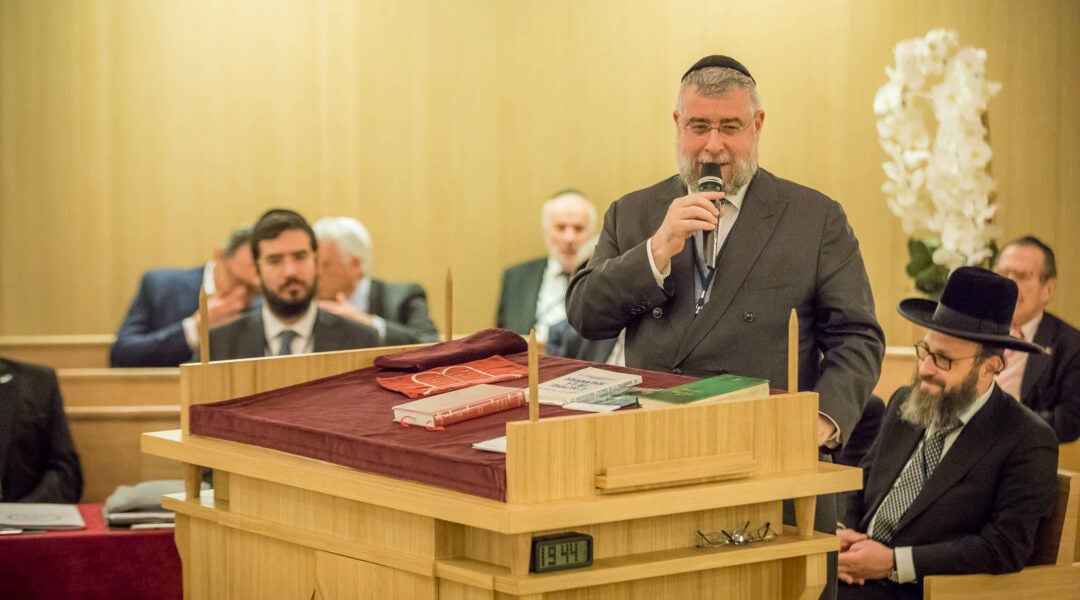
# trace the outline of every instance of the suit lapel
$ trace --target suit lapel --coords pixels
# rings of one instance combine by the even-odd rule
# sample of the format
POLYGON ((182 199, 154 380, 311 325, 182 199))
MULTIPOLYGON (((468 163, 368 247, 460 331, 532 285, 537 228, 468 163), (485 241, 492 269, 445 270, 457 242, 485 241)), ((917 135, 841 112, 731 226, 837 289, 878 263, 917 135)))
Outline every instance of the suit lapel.
MULTIPOLYGON (((685 359, 719 322, 727 311, 758 257, 766 246, 779 219, 787 205, 787 201, 777 197, 769 179, 760 170, 751 183, 743 202, 739 216, 726 241, 718 263, 709 300, 700 314, 693 318, 688 334, 684 337, 677 354, 676 363, 685 359)), ((691 287, 690 296, 695 297, 691 287)))
POLYGON ((271 346, 272 340, 265 340, 265 329, 261 311, 259 311, 254 318, 250 319, 247 330, 237 340, 237 356, 252 357, 260 357, 268 355, 266 349, 270 349, 269 355, 275 355, 277 349, 271 346))
MULTIPOLYGON (((1045 370, 1049 367, 1052 357, 1048 354, 1029 354, 1022 379, 1021 386, 1021 399, 1029 399, 1033 397, 1036 385, 1040 380, 1045 370)), ((1051 352, 1056 341, 1057 333, 1057 325, 1049 314, 1045 314, 1036 331, 1033 341, 1051 352)))
POLYGON ((312 330, 313 340, 313 352, 322 352, 335 351, 351 347, 341 341, 343 332, 327 323, 328 319, 332 318, 330 314, 318 309, 312 330))
POLYGON ((871 480, 866 490, 866 503, 867 509, 863 514, 862 532, 866 530, 871 518, 877 511, 881 504, 892 488, 895 481, 906 464, 920 441, 924 437, 925 430, 901 419, 898 412, 894 424, 895 432, 881 432, 882 440, 889 439, 889 446, 878 450, 871 480))
POLYGON ((386 314, 385 307, 385 288, 383 282, 379 280, 371 279, 371 283, 369 295, 369 299, 368 314, 377 315, 382 317, 386 314))
POLYGON ((986 405, 976 413, 963 429, 897 525, 897 530, 900 531, 929 507, 966 475, 991 449, 997 438, 996 432, 1001 403, 1008 401, 1001 389, 996 386, 986 405))

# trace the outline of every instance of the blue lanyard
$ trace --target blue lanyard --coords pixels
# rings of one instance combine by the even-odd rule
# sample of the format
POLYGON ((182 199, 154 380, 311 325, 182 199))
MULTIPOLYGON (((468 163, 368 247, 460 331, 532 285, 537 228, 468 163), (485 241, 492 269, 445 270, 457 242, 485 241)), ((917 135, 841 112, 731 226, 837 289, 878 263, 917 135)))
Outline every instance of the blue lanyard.
POLYGON ((709 287, 715 275, 715 269, 709 269, 700 258, 698 254, 696 240, 693 247, 695 271, 702 288, 701 294, 696 301, 695 316, 701 311, 704 306, 709 287))

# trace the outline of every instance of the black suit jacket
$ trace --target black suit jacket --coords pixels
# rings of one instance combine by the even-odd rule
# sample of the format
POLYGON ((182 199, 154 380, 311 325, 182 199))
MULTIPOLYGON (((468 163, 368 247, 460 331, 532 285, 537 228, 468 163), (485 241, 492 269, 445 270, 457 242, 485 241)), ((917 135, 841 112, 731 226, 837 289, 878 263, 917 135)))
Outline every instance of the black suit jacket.
MULTIPOLYGON (((266 355, 266 344, 261 310, 253 312, 242 318, 225 325, 210 330, 210 360, 225 360, 262 357, 266 355)), ((317 314, 313 330, 313 352, 321 352, 356 349, 379 346, 379 333, 372 327, 350 320, 320 309, 317 314)))
MULTIPOLYGON (((894 547, 910 546, 918 578, 930 575, 1013 572, 1023 568, 1032 550, 1038 522, 1054 507, 1056 492, 1057 442, 1051 429, 1038 417, 996 386, 987 402, 966 425, 900 521, 893 542, 894 547)), ((900 407, 906 402, 911 389, 905 386, 892 395, 877 440, 861 464, 864 471, 864 489, 850 495, 844 523, 865 533, 871 519, 926 431, 900 419, 900 407)), ((921 584, 867 583, 868 591, 886 587, 898 598, 922 598, 921 584)), ((859 586, 845 586, 841 597, 876 597, 860 593, 859 586)))
POLYGON ((1021 402, 1033 410, 1054 429, 1060 443, 1070 442, 1080 438, 1080 331, 1050 313, 1045 313, 1032 341, 1048 349, 1050 353, 1041 355, 1032 354, 1028 355, 1021 385, 1021 402))
POLYGON ((536 322, 536 312, 539 292, 542 284, 543 276, 549 258, 543 257, 515 265, 504 271, 496 321, 496 327, 510 330, 523 335, 527 335, 536 322))
POLYGON ((81 496, 83 484, 80 462, 71 437, 55 372, 51 368, 8 360, 0 358, 0 478, 0 502, 77 503, 81 496))
POLYGON ((370 313, 384 319, 386 326, 386 345, 398 345, 433 342, 438 341, 438 331, 430 317, 424 288, 417 283, 394 283, 372 278, 369 302, 370 313))
POLYGON ((844 440, 849 436, 879 376, 885 338, 876 319, 870 286, 856 239, 839 204, 816 191, 776 177, 761 168, 750 183, 737 220, 720 255, 709 301, 696 316, 695 267, 691 242, 671 261, 671 272, 660 289, 650 271, 646 243, 662 223, 672 201, 688 192, 677 176, 623 197, 609 207, 593 257, 570 281, 566 314, 571 325, 587 339, 612 338, 626 327, 626 366, 706 377, 725 372, 768 379, 773 387, 787 388, 786 353, 790 310, 796 309, 799 320, 799 389, 819 392, 821 410, 839 424, 844 440))

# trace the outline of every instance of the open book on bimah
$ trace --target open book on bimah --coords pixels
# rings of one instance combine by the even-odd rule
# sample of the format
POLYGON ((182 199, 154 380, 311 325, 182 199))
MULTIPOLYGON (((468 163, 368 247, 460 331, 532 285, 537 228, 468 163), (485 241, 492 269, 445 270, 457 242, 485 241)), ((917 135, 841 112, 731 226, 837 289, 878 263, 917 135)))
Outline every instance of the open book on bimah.
POLYGON ((527 400, 527 390, 487 384, 480 384, 427 397, 393 407, 394 421, 410 426, 416 425, 432 429, 497 412, 523 406, 527 400))
POLYGON ((738 400, 750 400, 764 398, 769 395, 769 384, 768 380, 728 374, 722 374, 673 387, 644 394, 638 398, 641 408, 662 408, 707 403, 714 403, 738 400))
POLYGON ((592 367, 588 367, 539 384, 538 389, 540 404, 562 406, 572 403, 582 403, 616 394, 642 382, 641 375, 623 373, 592 367))
POLYGON ((85 528, 85 524, 77 505, 65 504, 31 503, 0 503, 0 527, 30 530, 68 530, 85 528))

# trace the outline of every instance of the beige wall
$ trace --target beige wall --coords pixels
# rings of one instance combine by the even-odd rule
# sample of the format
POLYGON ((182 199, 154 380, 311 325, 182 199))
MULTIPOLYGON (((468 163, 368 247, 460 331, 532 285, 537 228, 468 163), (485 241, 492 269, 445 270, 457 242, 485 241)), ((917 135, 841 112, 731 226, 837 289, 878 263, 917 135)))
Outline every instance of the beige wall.
POLYGON ((1080 178, 1080 3, 1070 0, 755 1, 533 0, 382 1, 150 0, 0 0, 0 335, 114 332, 145 268, 197 265, 232 227, 273 206, 293 206, 311 219, 340 214, 361 218, 374 234, 378 277, 421 281, 430 292, 435 322, 443 326, 443 280, 448 267, 455 273, 455 330, 466 333, 491 325, 502 268, 543 252, 538 223, 539 206, 548 193, 568 185, 586 190, 603 208, 623 194, 672 174, 673 132, 670 115, 678 78, 701 55, 726 52, 743 60, 756 76, 767 109, 761 163, 775 173, 818 188, 843 203, 861 240, 889 343, 907 344, 913 332, 893 308, 911 287, 902 274, 906 242, 880 191, 884 155, 877 145, 871 102, 896 42, 936 27, 958 28, 963 42, 988 49, 988 76, 1005 84, 989 111, 1004 238, 1035 231, 1058 251, 1062 281, 1054 308, 1080 323, 1080 236, 1072 235, 1080 210, 1067 194, 1080 178))

